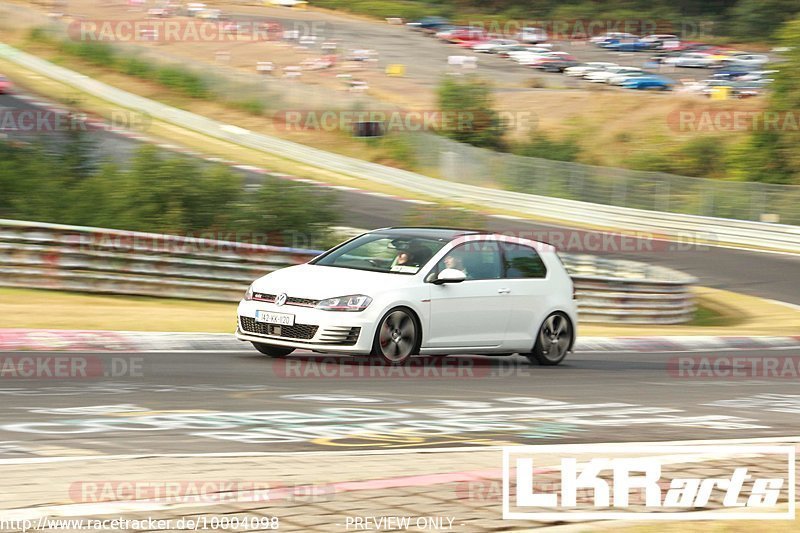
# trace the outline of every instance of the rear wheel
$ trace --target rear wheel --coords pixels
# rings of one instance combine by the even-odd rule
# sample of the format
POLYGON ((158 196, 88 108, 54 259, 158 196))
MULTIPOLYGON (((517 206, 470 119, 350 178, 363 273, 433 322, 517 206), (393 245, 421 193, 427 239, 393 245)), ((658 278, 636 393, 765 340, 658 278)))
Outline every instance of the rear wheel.
POLYGON ((526 355, 532 362, 534 361, 541 365, 548 366, 558 365, 566 356, 572 342, 572 324, 565 314, 559 312, 549 315, 542 325, 539 332, 532 352, 526 355))
POLYGON ((410 311, 404 308, 396 308, 389 311, 380 322, 375 337, 373 345, 373 354, 384 362, 393 365, 403 364, 419 350, 420 332, 417 321, 410 311))
POLYGON ((294 351, 294 348, 290 348, 272 345, 261 343, 252 342, 253 346, 260 352, 271 357, 276 358, 284 357, 290 354, 294 351))

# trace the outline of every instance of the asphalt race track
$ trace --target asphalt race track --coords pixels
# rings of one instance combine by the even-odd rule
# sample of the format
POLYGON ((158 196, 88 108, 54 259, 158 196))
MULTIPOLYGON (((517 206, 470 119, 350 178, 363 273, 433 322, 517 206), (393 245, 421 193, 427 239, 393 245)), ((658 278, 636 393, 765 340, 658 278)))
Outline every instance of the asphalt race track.
POLYGON ((285 359, 270 359, 243 345, 242 351, 89 354, 7 353, 3 357, 0 391, 0 458, 125 454, 369 450, 438 447, 490 446, 510 443, 540 444, 754 438, 796 435, 800 430, 800 350, 739 351, 728 353, 575 353, 559 367, 531 366, 524 357, 418 357, 407 367, 374 366, 367 360, 299 352, 285 359), (59 356, 78 362, 89 371, 58 378, 27 379, 15 374, 9 360, 23 367, 27 356, 54 369, 59 356), (770 360, 780 376, 731 377, 770 360))

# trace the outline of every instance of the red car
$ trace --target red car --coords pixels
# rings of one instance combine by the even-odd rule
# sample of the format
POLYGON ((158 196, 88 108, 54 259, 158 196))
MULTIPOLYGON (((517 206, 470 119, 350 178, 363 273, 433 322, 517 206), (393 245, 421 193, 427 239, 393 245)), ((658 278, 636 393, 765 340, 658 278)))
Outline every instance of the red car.
POLYGON ((4 77, 5 76, 0 75, 0 94, 2 94, 10 92, 12 88, 12 84, 11 81, 4 77))
POLYGON ((471 44, 477 42, 486 40, 488 37, 485 31, 481 28, 469 28, 467 29, 458 29, 454 31, 448 36, 447 41, 454 44, 468 43, 471 44))

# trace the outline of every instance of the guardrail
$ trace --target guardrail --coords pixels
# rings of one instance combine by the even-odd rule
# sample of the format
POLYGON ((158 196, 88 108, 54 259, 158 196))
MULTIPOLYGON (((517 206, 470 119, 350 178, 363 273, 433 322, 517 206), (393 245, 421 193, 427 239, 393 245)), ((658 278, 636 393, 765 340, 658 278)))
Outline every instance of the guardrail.
POLYGON ((437 179, 411 172, 332 153, 254 132, 156 102, 113 87, 9 46, 0 43, 0 57, 12 61, 44 76, 55 79, 114 104, 156 117, 161 120, 225 141, 331 171, 373 181, 442 200, 460 202, 528 215, 624 231, 651 232, 666 238, 700 240, 713 244, 740 246, 800 253, 800 226, 794 226, 671 213, 597 204, 494 189, 437 179))
MULTIPOLYGON (((310 260, 318 251, 168 235, 0 219, 0 285, 4 286, 131 295, 141 295, 232 302, 238 301, 254 279, 273 270, 310 260)), ((691 287, 694 278, 670 269, 631 261, 605 259, 587 255, 563 254, 562 259, 574 280, 582 322, 666 324, 687 322, 693 316, 695 308, 691 287)))

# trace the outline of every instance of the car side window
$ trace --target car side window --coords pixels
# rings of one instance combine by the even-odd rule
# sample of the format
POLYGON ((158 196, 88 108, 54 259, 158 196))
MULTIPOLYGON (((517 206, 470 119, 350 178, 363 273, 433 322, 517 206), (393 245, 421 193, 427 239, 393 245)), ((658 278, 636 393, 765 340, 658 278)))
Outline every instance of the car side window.
POLYGON ((514 243, 503 243, 501 246, 503 258, 505 277, 510 279, 531 278, 546 278, 547 270, 539 254, 531 247, 514 243))
POLYGON ((437 275, 446 268, 454 268, 464 272, 467 280, 475 280, 498 279, 502 278, 502 264, 498 244, 494 241, 475 241, 462 244, 454 248, 441 260, 437 264, 433 272, 437 275))

